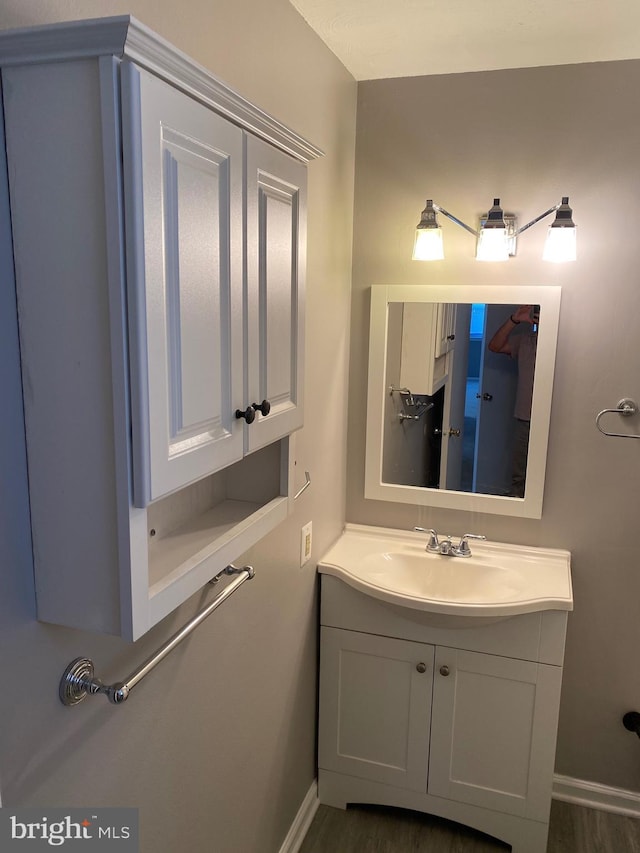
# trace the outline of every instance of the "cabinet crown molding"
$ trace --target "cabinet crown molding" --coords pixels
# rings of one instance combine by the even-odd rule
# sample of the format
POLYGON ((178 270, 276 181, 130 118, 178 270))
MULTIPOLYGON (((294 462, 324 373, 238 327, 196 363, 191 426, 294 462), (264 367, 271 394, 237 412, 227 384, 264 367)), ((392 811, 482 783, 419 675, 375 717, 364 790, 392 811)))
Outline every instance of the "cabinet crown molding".
POLYGON ((121 15, 10 30, 0 32, 0 67, 38 63, 96 58, 109 55, 132 60, 250 132, 276 146, 305 164, 323 155, 323 151, 254 105, 170 43, 130 15, 121 15))

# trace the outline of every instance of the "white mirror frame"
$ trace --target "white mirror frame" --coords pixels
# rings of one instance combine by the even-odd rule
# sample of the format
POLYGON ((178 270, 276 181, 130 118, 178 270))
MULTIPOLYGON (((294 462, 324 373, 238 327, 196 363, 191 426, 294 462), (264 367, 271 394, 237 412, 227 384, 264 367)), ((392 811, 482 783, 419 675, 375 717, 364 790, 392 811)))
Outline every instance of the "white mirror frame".
POLYGON ((541 519, 560 306, 561 288, 556 286, 412 285, 373 285, 371 294, 365 476, 365 498, 370 499, 527 518, 541 519), (442 302, 446 303, 539 304, 543 321, 539 326, 532 408, 532 427, 530 432, 525 498, 520 498, 383 483, 382 474, 385 397, 388 392, 385 381, 388 304, 396 302, 442 302))

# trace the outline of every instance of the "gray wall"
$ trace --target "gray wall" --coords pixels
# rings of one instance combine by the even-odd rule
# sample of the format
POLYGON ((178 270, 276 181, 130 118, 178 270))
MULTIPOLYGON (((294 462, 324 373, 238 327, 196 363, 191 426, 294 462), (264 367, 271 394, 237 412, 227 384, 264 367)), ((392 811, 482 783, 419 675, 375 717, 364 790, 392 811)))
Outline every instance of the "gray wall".
MULTIPOLYGON (((122 677, 198 610, 206 594, 196 596, 132 647, 124 642, 35 622, 15 316, 9 269, 10 247, 2 245, 0 257, 0 391, 3 413, 0 423, 0 665, 4 686, 0 703, 0 788, 4 805, 95 806, 126 805, 140 808, 143 853, 212 853, 268 853, 278 850, 315 776, 316 643, 317 610, 315 561, 339 534, 345 515, 346 413, 356 92, 356 83, 285 0, 193 0, 183 5, 165 0, 86 0, 82 2, 3 0, 0 28, 130 12, 278 119, 321 147, 327 155, 310 166, 306 368, 307 424, 296 440, 300 485, 306 467, 314 482, 296 504, 294 515, 243 558, 256 566, 256 576, 141 684, 126 704, 116 709, 100 697, 68 710, 57 701, 57 683, 68 661, 83 654, 95 660, 100 676, 109 681, 122 677), (302 571, 299 567, 300 526, 313 519, 313 557, 302 571)), ((7 210, 3 207, 0 234, 5 231, 7 210)))
POLYGON ((640 251, 636 231, 640 215, 638 172, 640 108, 630 94, 640 86, 640 61, 628 61, 481 73, 371 81, 359 85, 356 161, 347 513, 348 521, 406 528, 418 525, 454 532, 475 531, 497 540, 566 548, 572 552, 575 610, 570 618, 556 769, 560 774, 640 791, 640 745, 620 724, 622 712, 640 706, 638 655, 640 648, 640 562, 635 533, 640 503, 640 443, 602 437, 594 426, 594 414, 625 396, 640 397, 640 337, 638 333, 640 251), (363 500, 366 385, 368 334, 368 287, 375 283, 454 284, 562 285, 562 303, 543 516, 540 521, 510 519, 363 500), (517 257, 501 265, 475 262, 473 237, 444 219, 447 260, 430 264, 411 261, 414 229, 427 196, 471 224, 495 196, 524 223, 560 200, 569 194, 578 226, 578 262, 565 266, 540 261, 547 225, 541 222, 520 238, 517 257))

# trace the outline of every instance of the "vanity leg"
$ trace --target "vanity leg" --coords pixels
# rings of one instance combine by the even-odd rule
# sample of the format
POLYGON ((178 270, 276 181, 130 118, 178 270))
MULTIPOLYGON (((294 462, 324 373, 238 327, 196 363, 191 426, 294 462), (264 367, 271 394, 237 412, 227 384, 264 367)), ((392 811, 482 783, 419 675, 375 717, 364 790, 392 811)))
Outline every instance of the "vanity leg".
POLYGON ((549 828, 547 824, 526 821, 526 828, 523 828, 517 839, 511 839, 512 849, 511 853, 546 853, 547 849, 548 833, 549 828))
POLYGON ((321 804, 345 810, 349 801, 342 790, 340 790, 341 786, 335 783, 335 774, 330 773, 326 773, 322 770, 318 770, 318 799, 321 804))

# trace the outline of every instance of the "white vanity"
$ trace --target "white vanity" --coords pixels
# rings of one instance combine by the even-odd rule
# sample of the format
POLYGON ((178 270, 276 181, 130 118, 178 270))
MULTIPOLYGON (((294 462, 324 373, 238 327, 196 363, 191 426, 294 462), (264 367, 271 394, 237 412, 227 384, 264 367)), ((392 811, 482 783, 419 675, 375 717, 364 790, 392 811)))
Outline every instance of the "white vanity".
POLYGON ((513 853, 545 853, 547 839, 567 615, 573 607, 569 552, 485 542, 472 543, 472 557, 461 559, 425 552, 425 534, 347 524, 346 531, 318 565, 322 576, 319 753, 319 798, 322 803, 343 808, 349 803, 377 803, 429 812, 474 827, 512 845, 513 853))

